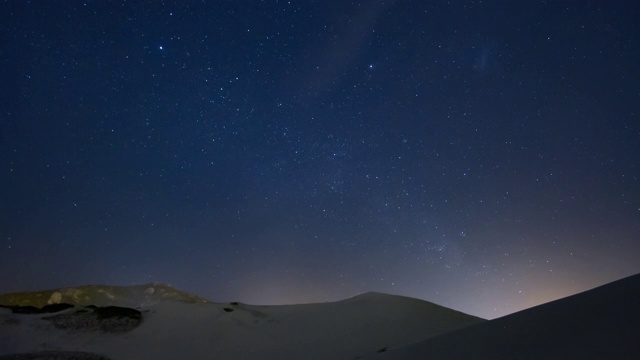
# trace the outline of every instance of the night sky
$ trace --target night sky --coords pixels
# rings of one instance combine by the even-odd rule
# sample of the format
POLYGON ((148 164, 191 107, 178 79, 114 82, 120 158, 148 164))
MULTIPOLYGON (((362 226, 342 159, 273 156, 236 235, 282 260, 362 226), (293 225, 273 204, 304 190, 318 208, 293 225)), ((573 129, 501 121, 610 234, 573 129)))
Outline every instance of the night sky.
POLYGON ((334 301, 370 290, 420 298, 485 318, 493 318, 640 272, 640 2, 632 1, 163 1, 9 1, 0 3, 0 293, 99 283, 122 285, 162 282, 213 300, 268 304, 334 301))

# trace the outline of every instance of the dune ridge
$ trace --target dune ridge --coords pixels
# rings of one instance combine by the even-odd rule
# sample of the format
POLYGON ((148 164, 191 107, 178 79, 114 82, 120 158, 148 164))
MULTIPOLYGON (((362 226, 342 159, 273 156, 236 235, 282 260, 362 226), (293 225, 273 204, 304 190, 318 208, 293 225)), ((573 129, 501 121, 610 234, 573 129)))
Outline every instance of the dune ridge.
MULTIPOLYGON (((216 303, 173 289, 148 284, 135 287, 91 286, 14 294, 0 296, 0 315, 0 356, 20 355, 25 359, 42 351, 58 352, 56 359, 63 359, 74 351, 106 359, 152 359, 157 360, 183 358, 267 359, 301 358, 308 359, 353 359, 363 354, 413 342, 481 322, 485 320, 418 299, 378 293, 365 293, 341 301, 310 304, 271 306, 248 305, 239 302, 216 303), (73 332, 55 327, 50 320, 53 315, 40 313, 18 314, 11 312, 18 306, 33 306, 55 303, 68 302, 75 306, 61 308, 60 316, 67 322, 78 323, 86 316, 84 306, 131 306, 136 308, 142 318, 133 329, 125 320, 126 332, 105 332, 99 319, 91 318, 92 326, 84 329, 74 328, 73 332)), ((128 308, 119 308, 120 314, 128 308)))

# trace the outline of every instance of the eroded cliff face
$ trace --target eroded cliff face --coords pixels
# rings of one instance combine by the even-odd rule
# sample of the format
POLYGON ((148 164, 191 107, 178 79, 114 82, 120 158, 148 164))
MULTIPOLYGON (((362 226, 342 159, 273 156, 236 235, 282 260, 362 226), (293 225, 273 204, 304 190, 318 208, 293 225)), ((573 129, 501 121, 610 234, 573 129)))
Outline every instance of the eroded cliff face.
POLYGON ((35 352, 9 355, 5 356, 0 356, 0 360, 109 360, 111 359, 97 354, 75 351, 41 351, 35 352))
POLYGON ((134 308, 151 305, 165 301, 175 301, 189 303, 210 303, 210 301, 195 295, 180 291, 166 284, 146 284, 137 286, 122 286, 90 285, 41 291, 11 293, 0 295, 0 305, 9 306, 30 306, 41 308, 47 305, 64 303, 74 305, 86 306, 90 305, 99 306, 117 306, 134 308))

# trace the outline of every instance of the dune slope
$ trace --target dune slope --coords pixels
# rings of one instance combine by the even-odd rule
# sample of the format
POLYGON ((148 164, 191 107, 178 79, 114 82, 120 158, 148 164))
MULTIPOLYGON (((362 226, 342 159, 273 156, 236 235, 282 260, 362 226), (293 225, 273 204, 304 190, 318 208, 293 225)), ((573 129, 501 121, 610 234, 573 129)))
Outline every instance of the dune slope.
POLYGON ((421 342, 379 353, 372 354, 362 358, 371 360, 452 359, 580 359, 640 359, 640 278, 639 274, 579 294, 548 303, 497 319, 425 340, 421 342))
MULTIPOLYGON (((0 308, 0 356, 16 354, 31 354, 37 351, 46 351, 60 359, 73 358, 71 354, 116 360, 141 359, 213 358, 236 359, 353 359, 364 353, 368 353, 417 341, 480 322, 484 320, 424 301, 398 296, 375 293, 367 293, 337 302, 279 306, 257 306, 238 303, 215 303, 203 301, 183 301, 186 294, 176 298, 170 296, 150 299, 142 295, 152 295, 148 285, 133 291, 133 301, 124 295, 113 296, 116 306, 131 303, 143 303, 137 309, 142 315, 142 321, 133 329, 129 326, 126 331, 108 333, 100 330, 103 326, 99 314, 106 311, 100 308, 78 306, 64 309, 54 315, 45 313, 19 314, 13 313, 17 308, 0 308), (62 319, 68 324, 84 323, 89 318, 94 325, 90 328, 58 328, 52 319, 62 319)), ((114 294, 112 290, 93 286, 90 291, 101 301, 114 294)), ((24 292, 20 298, 22 304, 31 304, 24 292)), ((36 298, 51 298, 54 291, 36 298)), ((118 294, 126 294, 130 290, 118 288, 118 294)), ((81 302, 92 301, 90 295, 81 302)), ((102 301, 101 306, 114 305, 102 301)), ((26 360, 30 355, 22 355, 26 360)))

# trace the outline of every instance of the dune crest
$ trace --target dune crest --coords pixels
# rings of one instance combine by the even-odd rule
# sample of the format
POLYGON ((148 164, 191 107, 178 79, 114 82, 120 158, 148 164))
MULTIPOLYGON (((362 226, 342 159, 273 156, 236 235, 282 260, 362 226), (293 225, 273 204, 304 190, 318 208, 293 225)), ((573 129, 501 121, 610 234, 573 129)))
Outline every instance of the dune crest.
POLYGON ((149 359, 160 360, 213 358, 232 359, 353 359, 363 354, 413 342, 481 322, 485 320, 420 300, 399 296, 376 293, 366 293, 342 301, 310 304, 271 306, 250 305, 237 302, 227 303, 214 303, 163 285, 150 284, 130 287, 99 286, 95 285, 35 292, 1 295, 0 302, 5 308, 0 308, 0 359, 37 359, 52 355, 57 359, 73 359, 80 352, 88 359, 149 359), (42 307, 48 311, 61 311, 53 315, 43 312, 42 307), (71 308, 61 305, 67 302, 76 305, 71 308), (112 316, 106 319, 101 315, 105 311, 112 316), (93 305, 108 307, 91 310, 93 305), (129 306, 113 310, 112 306, 129 306), (42 354, 42 350, 57 352, 42 354))

